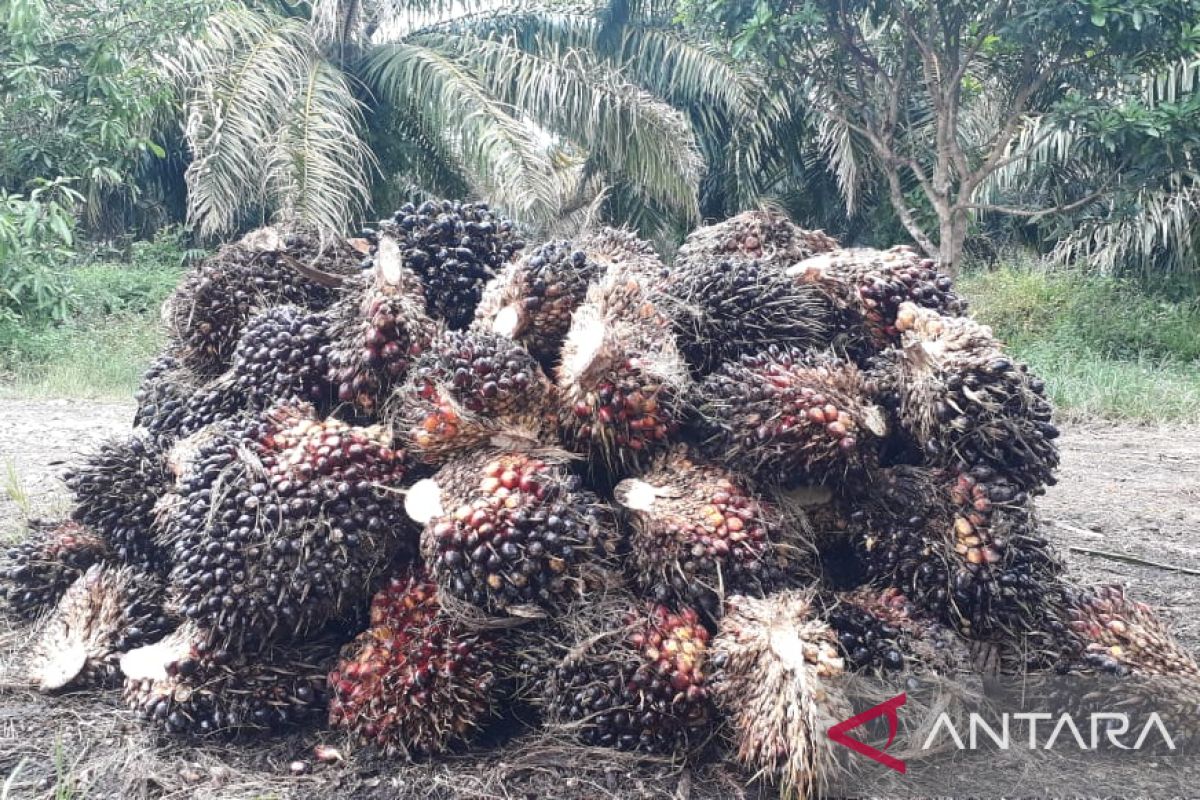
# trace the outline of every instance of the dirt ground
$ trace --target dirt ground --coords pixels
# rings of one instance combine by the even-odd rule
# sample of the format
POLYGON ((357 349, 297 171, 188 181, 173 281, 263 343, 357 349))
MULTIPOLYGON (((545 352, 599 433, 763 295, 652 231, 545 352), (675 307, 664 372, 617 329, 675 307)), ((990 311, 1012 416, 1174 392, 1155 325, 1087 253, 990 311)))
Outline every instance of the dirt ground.
MULTIPOLYGON (((748 795, 729 775, 706 767, 694 773, 664 764, 637 765, 570 754, 569 747, 533 747, 525 739, 471 758, 469 770, 462 764, 399 766, 348 751, 352 765, 320 765, 310 757, 313 743, 338 741, 328 733, 310 731, 235 752, 215 744, 187 748, 146 731, 123 711, 116 693, 71 697, 48 702, 11 679, 10 664, 0 664, 0 798, 155 797, 287 798, 498 797, 731 797, 748 795)), ((1161 610, 1187 648, 1200 649, 1200 428, 1152 428, 1100 423, 1074 423, 1064 427, 1059 483, 1039 502, 1046 535, 1066 554, 1072 574, 1081 582, 1123 583, 1134 595, 1161 610)), ((13 534, 26 508, 34 514, 62 512, 64 503, 57 477, 67 459, 105 437, 128 429, 132 406, 81 401, 0 400, 0 540, 13 534)), ((11 652, 21 632, 0 621, 0 658, 11 652)), ((1132 795, 1160 794, 1155 787, 1128 787, 1132 795)))

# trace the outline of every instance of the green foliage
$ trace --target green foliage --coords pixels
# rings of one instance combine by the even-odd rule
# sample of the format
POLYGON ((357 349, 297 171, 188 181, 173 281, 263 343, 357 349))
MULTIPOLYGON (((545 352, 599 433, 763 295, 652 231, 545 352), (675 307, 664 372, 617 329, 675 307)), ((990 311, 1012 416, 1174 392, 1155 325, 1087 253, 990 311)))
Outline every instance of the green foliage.
POLYGON ((74 222, 73 209, 80 196, 62 178, 51 182, 37 181, 27 197, 0 191, 0 322, 22 320, 36 322, 44 320, 63 321, 68 314, 70 303, 69 288, 56 268, 70 257, 74 238, 74 222))

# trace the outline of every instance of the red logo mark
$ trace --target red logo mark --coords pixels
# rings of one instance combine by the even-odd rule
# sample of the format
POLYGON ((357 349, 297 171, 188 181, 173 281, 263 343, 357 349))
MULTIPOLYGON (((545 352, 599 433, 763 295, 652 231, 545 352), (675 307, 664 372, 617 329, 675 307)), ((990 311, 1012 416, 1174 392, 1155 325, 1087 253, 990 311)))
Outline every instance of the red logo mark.
POLYGON ((889 730, 888 742, 884 745, 884 751, 892 744, 898 729, 898 720, 897 709, 906 703, 906 693, 902 693, 894 697, 831 727, 827 734, 831 740, 848 748, 902 774, 906 773, 905 762, 846 735, 847 731, 854 729, 882 715, 887 715, 889 730))

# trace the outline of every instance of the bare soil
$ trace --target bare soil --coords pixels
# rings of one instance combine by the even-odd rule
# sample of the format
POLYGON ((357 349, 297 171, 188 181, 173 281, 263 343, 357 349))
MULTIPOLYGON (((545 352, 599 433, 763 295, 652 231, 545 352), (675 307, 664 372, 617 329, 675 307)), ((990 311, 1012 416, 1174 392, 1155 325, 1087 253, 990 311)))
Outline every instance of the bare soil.
MULTIPOLYGON (((759 796, 759 792, 716 764, 689 770, 669 763, 640 761, 512 734, 494 748, 436 764, 399 765, 353 749, 328 732, 312 730, 269 741, 180 743, 147 731, 125 712, 116 691, 45 699, 22 685, 10 663, 0 663, 0 798, 352 798, 359 800, 405 797, 656 797, 703 798, 759 796), (319 764, 311 757, 314 743, 338 744, 348 759, 342 764, 319 764)), ((1046 536, 1062 550, 1077 581, 1125 584, 1133 595, 1160 609, 1188 649, 1200 649, 1200 428, 1159 428, 1089 422, 1069 424, 1064 430, 1059 481, 1039 502, 1046 536)), ((25 513, 60 514, 66 507, 58 477, 67 460, 106 437, 127 431, 132 414, 131 405, 80 401, 0 400, 0 541, 15 534, 25 513)), ((1165 796, 1178 791, 1148 764, 1126 789, 1132 795, 1165 796)), ((12 657, 24 633, 6 620, 0 621, 0 659, 12 657)), ((1039 794, 1035 788, 987 779, 976 793, 1039 794)), ((1078 793, 1091 795, 1084 781, 1078 793)))

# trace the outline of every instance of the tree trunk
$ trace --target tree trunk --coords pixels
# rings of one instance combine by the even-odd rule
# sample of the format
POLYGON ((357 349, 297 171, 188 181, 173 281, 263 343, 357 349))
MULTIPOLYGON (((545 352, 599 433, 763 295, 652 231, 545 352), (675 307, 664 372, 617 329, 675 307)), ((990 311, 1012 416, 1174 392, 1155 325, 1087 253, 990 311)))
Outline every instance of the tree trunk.
POLYGON ((952 278, 956 278, 961 264, 962 252, 966 236, 968 219, 965 210, 956 208, 944 213, 939 213, 939 243, 937 256, 938 268, 952 278))

